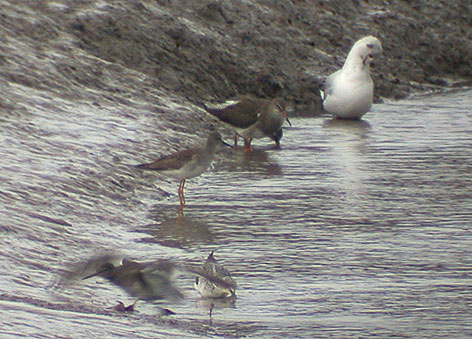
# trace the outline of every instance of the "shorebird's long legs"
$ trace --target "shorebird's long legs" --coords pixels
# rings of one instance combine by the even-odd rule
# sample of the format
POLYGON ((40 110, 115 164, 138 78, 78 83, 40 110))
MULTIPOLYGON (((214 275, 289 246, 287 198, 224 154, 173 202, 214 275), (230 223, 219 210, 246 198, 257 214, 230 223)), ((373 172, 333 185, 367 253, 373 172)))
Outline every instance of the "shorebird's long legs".
POLYGON ((185 204, 184 191, 185 179, 182 179, 180 182, 178 191, 179 199, 181 207, 183 207, 185 204))
POLYGON ((184 193, 184 186, 186 182, 186 180, 184 180, 182 186, 182 197, 183 205, 187 204, 186 203, 184 193))
POLYGON ((182 200, 181 196, 182 184, 183 180, 182 179, 179 183, 178 192, 179 202, 182 207, 182 200))
POLYGON ((251 144, 252 138, 244 138, 244 151, 247 152, 251 152, 251 144))
POLYGON ((183 215, 184 206, 182 206, 180 205, 177 209, 177 215, 179 224, 181 224, 183 221, 184 213, 183 215))
POLYGON ((209 314, 210 319, 212 316, 212 312, 215 306, 214 307, 214 303, 212 303, 210 307, 209 314))

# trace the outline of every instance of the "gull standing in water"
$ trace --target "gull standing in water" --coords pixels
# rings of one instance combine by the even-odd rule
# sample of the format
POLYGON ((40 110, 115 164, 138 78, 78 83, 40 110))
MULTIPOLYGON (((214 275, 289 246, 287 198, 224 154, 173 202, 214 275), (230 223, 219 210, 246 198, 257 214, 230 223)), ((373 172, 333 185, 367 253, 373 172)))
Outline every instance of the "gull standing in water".
POLYGON ((219 145, 231 146, 222 141, 221 136, 218 132, 215 131, 210 134, 204 147, 199 147, 183 150, 160 158, 150 163, 135 165, 139 169, 159 171, 158 172, 164 175, 176 178, 180 180, 178 192, 181 210, 185 206, 184 187, 186 179, 192 178, 200 175, 210 166, 219 145))
POLYGON ((382 53, 382 47, 380 42, 375 36, 367 36, 357 41, 352 48, 348 55, 342 68, 329 76, 325 82, 323 92, 323 108, 328 112, 332 114, 334 118, 347 119, 359 119, 370 110, 373 102, 373 96, 374 84, 370 75, 370 64, 374 57, 382 53))

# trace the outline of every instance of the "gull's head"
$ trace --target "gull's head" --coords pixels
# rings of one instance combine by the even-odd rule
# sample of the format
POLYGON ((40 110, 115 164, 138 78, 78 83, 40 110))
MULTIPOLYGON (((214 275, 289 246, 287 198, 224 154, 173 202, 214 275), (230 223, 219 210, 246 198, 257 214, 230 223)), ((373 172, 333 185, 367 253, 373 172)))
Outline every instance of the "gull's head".
POLYGON ((357 41, 352 48, 346 60, 346 64, 349 62, 361 63, 364 67, 368 67, 376 55, 380 55, 383 51, 381 43, 376 37, 372 36, 367 36, 357 41))

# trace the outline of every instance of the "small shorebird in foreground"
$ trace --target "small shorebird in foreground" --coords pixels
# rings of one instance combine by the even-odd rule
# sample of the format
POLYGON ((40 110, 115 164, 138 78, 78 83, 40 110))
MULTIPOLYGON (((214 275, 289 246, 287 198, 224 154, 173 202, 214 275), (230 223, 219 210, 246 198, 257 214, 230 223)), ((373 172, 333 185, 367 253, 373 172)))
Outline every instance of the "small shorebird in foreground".
POLYGON ((214 278, 217 278, 226 283, 225 285, 219 284, 213 280, 200 276, 195 277, 195 288, 203 299, 203 300, 210 301, 205 303, 209 310, 209 315, 211 318, 214 307, 223 307, 234 306, 236 298, 235 290, 237 286, 236 283, 229 272, 220 264, 215 260, 213 251, 212 251, 202 266, 203 271, 210 276, 214 278))
POLYGON ((348 55, 342 68, 326 78, 322 95, 323 99, 323 108, 334 116, 334 118, 347 119, 359 119, 370 110, 373 102, 373 96, 374 84, 370 75, 370 64, 374 57, 382 53, 382 47, 380 41, 375 37, 369 36, 361 39, 355 43, 348 55))
MULTIPOLYGON (((110 255, 106 254, 92 258, 66 277, 76 277, 84 272, 90 271, 90 268, 95 268, 96 272, 87 275, 81 278, 83 280, 98 276, 105 278, 125 290, 128 294, 137 299, 132 305, 125 307, 121 301, 117 309, 125 311, 133 311, 135 305, 138 300, 152 301, 159 301, 166 300, 175 302, 180 300, 185 296, 174 286, 173 281, 179 274, 185 273, 199 276, 225 288, 231 288, 232 285, 221 279, 205 272, 202 268, 192 265, 181 265, 165 259, 142 263, 137 262, 115 255, 110 255), (113 264, 121 259, 121 264, 113 264)), ((173 312, 164 310, 168 314, 173 312)))
POLYGON ((249 97, 242 97, 240 100, 223 108, 211 108, 204 105, 206 111, 231 127, 235 132, 234 147, 237 147, 237 135, 244 137, 244 148, 246 152, 251 152, 251 142, 253 138, 257 138, 268 137, 276 143, 276 147, 280 149, 280 140, 282 137, 282 126, 285 120, 291 125, 286 112, 282 98, 276 98, 271 100, 249 97))
POLYGON ((215 153, 218 149, 219 145, 231 146, 222 141, 221 136, 218 132, 215 131, 210 134, 204 147, 199 147, 183 150, 160 158, 150 163, 135 165, 139 169, 159 171, 158 172, 164 175, 176 178, 180 180, 178 191, 179 200, 181 209, 185 205, 184 188, 186 179, 192 178, 201 175, 211 164, 215 153))
POLYGON ((201 276, 197 276, 195 282, 195 288, 203 298, 222 298, 235 297, 236 283, 229 272, 220 264, 217 261, 214 257, 213 250, 205 261, 202 268, 205 273, 209 276, 218 278, 226 283, 225 285, 221 285, 214 282, 201 276))

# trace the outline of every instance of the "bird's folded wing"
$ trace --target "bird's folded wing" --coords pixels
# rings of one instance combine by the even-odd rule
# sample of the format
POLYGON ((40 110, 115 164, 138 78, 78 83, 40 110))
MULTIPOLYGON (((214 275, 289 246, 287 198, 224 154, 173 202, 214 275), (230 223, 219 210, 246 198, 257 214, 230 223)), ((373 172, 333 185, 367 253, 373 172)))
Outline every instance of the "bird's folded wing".
POLYGON ((182 167, 186 163, 196 154, 195 149, 187 149, 165 156, 150 163, 142 164, 135 166, 140 169, 155 170, 165 170, 178 169, 182 167))

